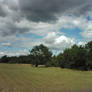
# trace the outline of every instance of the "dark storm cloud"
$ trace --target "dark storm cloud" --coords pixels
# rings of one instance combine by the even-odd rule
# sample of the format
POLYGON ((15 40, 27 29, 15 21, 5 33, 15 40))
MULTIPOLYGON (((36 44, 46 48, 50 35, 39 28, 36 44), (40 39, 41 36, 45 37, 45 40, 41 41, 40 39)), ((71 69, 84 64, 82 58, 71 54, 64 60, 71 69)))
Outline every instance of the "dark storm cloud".
POLYGON ((24 15, 25 16, 29 19, 35 21, 46 21, 55 20, 58 18, 55 16, 59 16, 57 15, 62 14, 69 10, 69 12, 70 10, 72 14, 73 12, 76 16, 80 16, 80 15, 85 13, 85 12, 89 10, 89 7, 90 9, 92 4, 92 0, 19 0, 20 10, 21 8, 21 10, 24 15), (78 9, 75 11, 73 11, 73 9, 78 9))
POLYGON ((2 4, 0 4, 0 15, 1 17, 5 17, 7 15, 4 8, 2 4))
POLYGON ((4 0, 0 1, 0 22, 2 25, 0 25, 0 35, 6 36, 11 35, 18 33, 21 34, 27 32, 29 32, 30 29, 26 27, 27 28, 22 28, 18 26, 16 26, 16 22, 20 22, 23 18, 25 19, 27 18, 31 23, 31 21, 38 22, 48 22, 52 21, 50 22, 57 20, 60 15, 64 14, 68 15, 66 14, 72 13, 76 16, 84 15, 84 14, 90 10, 91 10, 92 4, 92 0, 4 0), (9 21, 14 21, 11 23, 9 23, 9 21), (3 24, 2 24, 1 20, 2 22, 3 20, 3 24), (3 25, 4 24, 5 24, 5 26, 3 25), (3 17, 5 18, 2 18, 3 17))
POLYGON ((84 15, 91 11, 92 11, 92 3, 88 4, 87 2, 86 4, 76 8, 72 13, 76 16, 84 15))
POLYGON ((17 11, 19 7, 18 6, 18 0, 3 0, 3 4, 7 5, 9 8, 15 11, 17 11))
POLYGON ((0 36, 4 37, 9 36, 15 35, 18 34, 24 34, 30 30, 29 28, 25 27, 21 27, 16 25, 17 22, 18 24, 17 20, 15 23, 15 21, 11 21, 11 19, 6 19, 5 22, 2 18, 0 21, 1 22, 2 20, 2 23, 0 23, 0 36))
MULTIPOLYGON (((17 34, 23 34, 29 31, 29 29, 27 28, 18 28, 14 26, 11 26, 11 27, 7 29, 8 28, 3 29, 5 28, 2 29, 1 36, 6 37, 7 36, 11 36, 17 34), (7 30, 7 31, 6 32, 6 30, 7 30)), ((9 25, 8 24, 8 26, 9 26, 9 25)))
MULTIPOLYGON (((22 15, 22 17, 26 17, 28 19, 36 22, 40 21, 44 21, 44 22, 48 21, 57 20, 59 15, 62 14, 60 15, 67 13, 69 14, 70 13, 74 14, 76 16, 80 16, 82 13, 82 15, 84 14, 91 9, 92 9, 92 0, 3 0, 3 3, 1 4, 4 4, 8 6, 8 8, 9 8, 13 11, 14 11, 18 14, 20 15, 18 16, 22 15), (21 12, 18 12, 19 11, 21 12)), ((2 9, 1 5, 0 8, 0 15, 2 16, 6 16, 6 14, 4 10, 5 9, 2 9)))

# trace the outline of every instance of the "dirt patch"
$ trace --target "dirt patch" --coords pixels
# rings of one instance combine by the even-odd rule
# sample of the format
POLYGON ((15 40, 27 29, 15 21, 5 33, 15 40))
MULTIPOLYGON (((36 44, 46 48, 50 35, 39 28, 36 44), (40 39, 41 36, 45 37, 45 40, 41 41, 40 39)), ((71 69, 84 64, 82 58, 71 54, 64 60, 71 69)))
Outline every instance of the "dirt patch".
POLYGON ((34 66, 31 64, 20 64, 23 66, 34 66))
POLYGON ((44 68, 46 66, 44 65, 38 65, 39 68, 44 68))

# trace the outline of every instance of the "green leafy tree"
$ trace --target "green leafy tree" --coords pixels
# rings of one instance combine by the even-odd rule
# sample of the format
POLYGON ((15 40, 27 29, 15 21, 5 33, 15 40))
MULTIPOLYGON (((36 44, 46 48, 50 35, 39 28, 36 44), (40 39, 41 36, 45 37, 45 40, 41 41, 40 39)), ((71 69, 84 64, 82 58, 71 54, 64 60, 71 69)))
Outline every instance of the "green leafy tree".
POLYGON ((7 55, 5 55, 1 58, 1 62, 4 63, 8 63, 9 61, 9 57, 8 59, 7 55))
POLYGON ((70 68, 72 64, 72 63, 71 50, 69 49, 65 49, 64 52, 59 54, 57 58, 58 61, 61 68, 70 68))
POLYGON ((59 63, 57 59, 57 56, 54 55, 51 60, 46 63, 46 67, 59 67, 59 63))
POLYGON ((92 41, 88 42, 85 46, 86 51, 87 49, 87 59, 88 69, 91 70, 92 70, 92 41))
POLYGON ((87 53, 84 47, 75 45, 71 48, 71 54, 72 60, 74 63, 72 67, 76 69, 83 70, 87 70, 87 54, 85 53, 87 53))
POLYGON ((36 67, 40 64, 44 65, 45 64, 49 61, 50 61, 52 56, 52 52, 47 48, 49 47, 47 47, 42 44, 38 46, 36 46, 30 51, 30 55, 34 56, 33 57, 32 63, 33 61, 33 63, 36 67))
POLYGON ((65 68, 77 69, 82 70, 87 70, 87 62, 86 57, 87 59, 86 55, 86 51, 84 47, 75 45, 73 46, 69 49, 64 50, 64 52, 59 55, 58 58, 60 66, 60 67, 65 68))

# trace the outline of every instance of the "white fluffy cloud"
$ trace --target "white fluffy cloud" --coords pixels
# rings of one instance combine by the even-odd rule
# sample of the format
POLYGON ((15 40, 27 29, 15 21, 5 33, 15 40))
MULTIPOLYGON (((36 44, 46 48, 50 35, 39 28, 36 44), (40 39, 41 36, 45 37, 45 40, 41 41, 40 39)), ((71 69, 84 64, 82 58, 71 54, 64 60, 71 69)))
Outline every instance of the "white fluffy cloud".
POLYGON ((7 42, 9 43, 2 43, 1 46, 11 46, 11 43, 7 42))
POLYGON ((50 32, 58 32, 63 28, 71 28, 72 29, 77 27, 81 29, 82 30, 84 30, 80 33, 83 37, 88 38, 92 38, 92 28, 91 24, 92 26, 92 21, 89 21, 85 18, 87 17, 81 16, 80 17, 70 16, 72 17, 63 15, 59 17, 57 21, 53 23, 52 21, 52 23, 44 22, 32 22, 26 19, 25 18, 20 21, 21 22, 16 22, 16 27, 18 27, 20 29, 28 29, 29 31, 27 32, 33 33, 39 35, 45 35, 50 32))
MULTIPOLYGON (((40 22, 34 22, 30 21, 25 18, 24 18, 20 21, 19 22, 17 21, 14 22, 13 19, 10 19, 6 17, 6 20, 5 18, 1 18, 2 21, 0 21, 1 26, 0 27, 1 30, 0 31, 1 34, 0 39, 1 37, 0 41, 8 41, 9 43, 4 43, 3 42, 2 46, 10 45, 9 42, 10 44, 11 42, 13 46, 15 46, 23 48, 31 48, 36 45, 38 45, 42 43, 46 45, 51 49, 54 50, 59 50, 57 51, 61 50, 61 51, 65 49, 65 48, 69 48, 74 44, 76 43, 76 39, 72 38, 70 38, 66 36, 61 32, 59 31, 63 28, 70 28, 72 29, 76 27, 80 27, 79 28, 84 30, 85 31, 81 32, 81 35, 85 37, 90 37, 92 36, 88 36, 92 34, 90 34, 88 35, 88 29, 91 28, 91 21, 90 22, 85 19, 83 19, 83 17, 76 18, 78 17, 76 17, 62 16, 54 23, 40 22), (17 32, 19 34, 31 33, 42 36, 44 38, 38 39, 26 38, 21 35, 20 37, 16 37, 17 32), (17 27, 17 31, 15 31, 14 33, 13 28, 10 27, 15 27, 15 30, 17 27), (4 35, 6 34, 7 36, 6 37, 2 37, 2 33, 4 35), (21 30, 23 29, 27 29, 27 31, 25 30, 21 30), (17 42, 21 41, 20 42, 20 43, 17 42), (7 32, 6 30, 7 28, 7 32)), ((14 54, 15 53, 10 53, 10 54, 8 53, 10 55, 18 55, 22 54, 21 52, 17 52, 14 54)), ((89 30, 91 33, 91 29, 89 30)), ((7 53, 3 52, 5 53, 3 54, 7 54, 7 53)), ((2 51, 1 55, 3 53, 2 51)), ((80 42, 79 44, 81 44, 80 42)))
POLYGON ((77 45, 80 46, 80 45, 83 46, 87 43, 85 42, 80 41, 80 43, 79 41, 77 45))
POLYGON ((25 48, 24 50, 20 50, 16 52, 10 52, 4 51, 0 51, 0 57, 5 56, 3 55, 13 56, 17 56, 24 55, 28 55, 29 53, 25 48))
POLYGON ((72 38, 67 37, 63 35, 58 35, 57 33, 53 32, 51 33, 50 33, 46 36, 45 40, 45 44, 50 48, 54 50, 61 50, 61 51, 65 49, 65 48, 69 48, 73 45, 75 44, 75 40, 72 38))
POLYGON ((92 39, 92 21, 86 21, 88 22, 84 23, 81 25, 84 31, 80 34, 83 36, 83 37, 91 39, 90 38, 92 39))

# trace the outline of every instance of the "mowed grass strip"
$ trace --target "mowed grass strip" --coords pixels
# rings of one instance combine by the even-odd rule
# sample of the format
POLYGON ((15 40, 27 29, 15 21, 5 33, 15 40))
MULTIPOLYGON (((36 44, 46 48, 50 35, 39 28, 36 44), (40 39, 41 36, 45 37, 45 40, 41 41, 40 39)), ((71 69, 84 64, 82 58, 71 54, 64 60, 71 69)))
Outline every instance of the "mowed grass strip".
POLYGON ((88 91, 92 92, 92 72, 90 71, 86 72, 82 71, 71 70, 67 69, 55 68, 37 68, 33 67, 30 65, 14 64, 0 64, 0 92, 76 92, 81 91, 79 92, 83 91, 88 92, 88 91))

